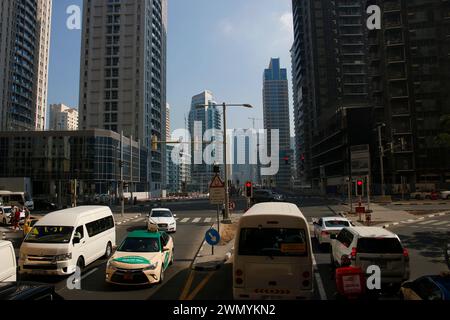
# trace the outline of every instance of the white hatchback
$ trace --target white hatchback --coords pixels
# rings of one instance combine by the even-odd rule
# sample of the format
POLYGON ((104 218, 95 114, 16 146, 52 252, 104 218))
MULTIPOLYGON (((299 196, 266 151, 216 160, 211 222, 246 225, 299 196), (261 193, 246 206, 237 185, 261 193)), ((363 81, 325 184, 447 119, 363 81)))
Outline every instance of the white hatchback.
POLYGON ((162 208, 154 208, 148 216, 147 225, 148 230, 152 224, 157 224, 160 231, 164 231, 174 233, 176 232, 177 223, 176 222, 176 215, 173 214, 170 209, 162 208))

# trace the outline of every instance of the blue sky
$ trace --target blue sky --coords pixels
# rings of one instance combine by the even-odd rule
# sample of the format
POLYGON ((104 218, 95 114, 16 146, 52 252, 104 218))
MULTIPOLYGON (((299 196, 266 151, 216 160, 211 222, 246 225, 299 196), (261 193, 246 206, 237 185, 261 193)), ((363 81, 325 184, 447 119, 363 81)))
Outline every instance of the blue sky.
MULTIPOLYGON (((291 0, 169 0, 168 45, 167 101, 171 106, 172 130, 184 127, 184 116, 189 110, 191 97, 205 89, 212 90, 218 102, 249 103, 255 106, 255 110, 235 110, 228 113, 229 127, 238 128, 252 127, 249 117, 262 118, 262 72, 268 65, 271 57, 280 57, 282 65, 288 69, 291 106, 292 102, 290 67, 290 48, 293 42, 291 0)), ((54 0, 53 5, 52 34, 49 79, 49 103, 64 103, 74 107, 78 104, 80 45, 81 31, 66 29, 66 8, 71 5, 81 5, 83 0, 54 0)), ((258 121, 258 127, 262 127, 262 121, 258 121)))

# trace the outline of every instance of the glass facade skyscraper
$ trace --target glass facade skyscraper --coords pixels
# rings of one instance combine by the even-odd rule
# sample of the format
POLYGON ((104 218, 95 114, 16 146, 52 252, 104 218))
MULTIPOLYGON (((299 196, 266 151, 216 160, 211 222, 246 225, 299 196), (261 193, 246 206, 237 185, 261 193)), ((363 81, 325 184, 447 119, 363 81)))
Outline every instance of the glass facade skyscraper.
POLYGON ((289 187, 291 179, 291 168, 290 164, 292 156, 292 152, 290 148, 290 133, 289 110, 289 98, 288 89, 287 70, 280 67, 280 59, 276 58, 272 58, 270 62, 269 68, 264 70, 263 83, 263 97, 264 129, 268 130, 267 146, 267 150, 271 151, 271 130, 279 130, 279 139, 278 143, 279 149, 279 172, 274 176, 263 177, 263 184, 271 186, 282 187, 289 187))
POLYGON ((5 0, 0 2, 0 71, 0 127, 0 131, 44 130, 47 105, 47 95, 48 61, 50 41, 51 0, 5 0))

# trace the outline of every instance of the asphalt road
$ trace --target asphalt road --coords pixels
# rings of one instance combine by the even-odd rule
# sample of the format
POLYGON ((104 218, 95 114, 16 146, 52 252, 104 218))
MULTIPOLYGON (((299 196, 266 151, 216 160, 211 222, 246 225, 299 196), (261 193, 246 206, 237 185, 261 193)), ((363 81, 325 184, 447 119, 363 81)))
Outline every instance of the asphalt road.
MULTIPOLYGON (((179 219, 190 219, 185 223, 179 223, 177 226, 177 233, 172 235, 174 239, 175 249, 175 260, 173 265, 169 268, 165 274, 165 281, 162 285, 158 285, 146 287, 117 287, 106 284, 105 277, 106 259, 101 259, 90 265, 83 271, 81 285, 81 290, 71 290, 66 286, 68 277, 53 277, 31 276, 22 277, 24 280, 55 284, 58 293, 62 295, 65 299, 80 299, 87 300, 91 299, 100 300, 113 300, 117 299, 124 300, 136 300, 149 299, 161 290, 164 293, 157 295, 162 299, 178 299, 180 291, 189 270, 188 269, 203 241, 205 232, 210 228, 212 223, 206 223, 205 218, 215 218, 215 212, 189 212, 177 212, 179 219), (197 222, 193 222, 200 217, 203 218, 197 222)), ((116 226, 117 241, 118 245, 125 238, 128 232, 141 229, 145 229, 145 217, 116 226)))
MULTIPOLYGON (((217 271, 209 272, 193 271, 189 268, 198 250, 202 244, 205 233, 215 220, 217 211, 208 201, 194 201, 187 203, 170 203, 162 205, 171 208, 178 218, 178 232, 174 235, 175 249, 175 261, 165 274, 166 278, 162 285, 156 285, 152 287, 134 288, 115 287, 107 285, 104 280, 106 260, 100 260, 89 266, 83 274, 81 286, 83 290, 69 290, 66 285, 67 278, 32 277, 28 280, 46 282, 55 284, 59 293, 67 299, 121 299, 140 300, 144 299, 161 300, 228 300, 232 299, 232 262, 226 264, 217 271)), ((448 269, 444 254, 444 246, 450 243, 450 215, 425 219, 408 224, 399 224, 389 229, 399 235, 410 254, 411 280, 426 274, 437 274, 448 269)), ((320 248, 313 237, 313 251, 316 264, 314 299, 333 299, 336 290, 335 283, 331 273, 329 248, 320 248)), ((296 203, 300 208, 312 227, 312 218, 317 218, 336 215, 328 205, 336 205, 338 201, 315 198, 296 198, 292 197, 287 200, 296 203)), ((120 243, 127 233, 133 230, 145 228, 145 216, 117 226, 117 242, 120 243)), ((241 198, 237 203, 237 212, 243 212, 246 203, 241 198)), ((143 208, 142 213, 148 212, 150 208, 143 208)))

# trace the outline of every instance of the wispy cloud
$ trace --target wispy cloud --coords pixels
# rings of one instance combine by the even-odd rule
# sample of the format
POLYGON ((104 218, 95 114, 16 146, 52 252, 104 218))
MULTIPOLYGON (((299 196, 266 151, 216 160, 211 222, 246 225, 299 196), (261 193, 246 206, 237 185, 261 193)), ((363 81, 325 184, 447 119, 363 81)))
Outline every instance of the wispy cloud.
POLYGON ((234 26, 232 22, 228 20, 223 20, 219 22, 219 28, 221 33, 226 36, 231 36, 229 35, 233 34, 234 28, 234 26))
POLYGON ((287 12, 283 14, 282 14, 279 20, 280 20, 282 30, 291 33, 293 32, 293 16, 291 12, 287 12))

